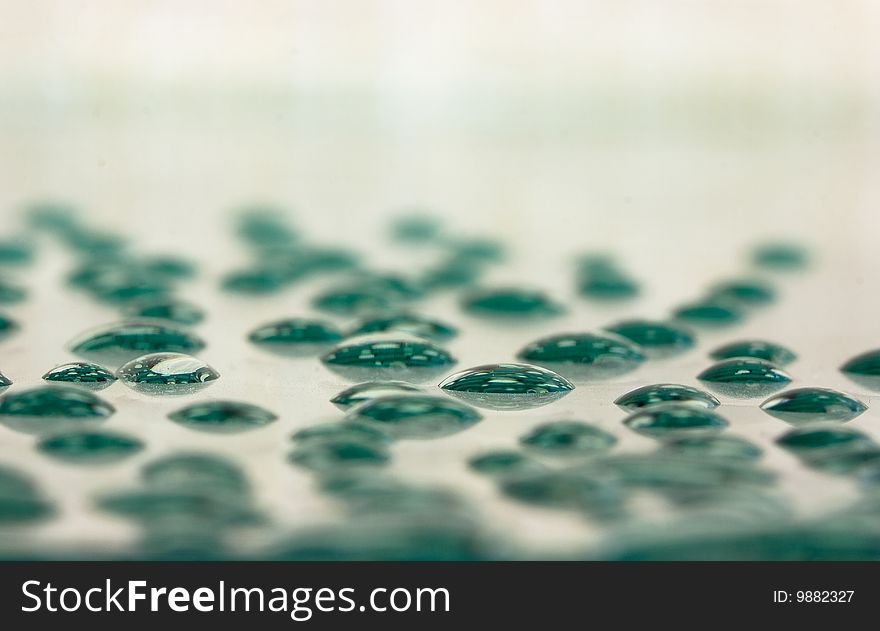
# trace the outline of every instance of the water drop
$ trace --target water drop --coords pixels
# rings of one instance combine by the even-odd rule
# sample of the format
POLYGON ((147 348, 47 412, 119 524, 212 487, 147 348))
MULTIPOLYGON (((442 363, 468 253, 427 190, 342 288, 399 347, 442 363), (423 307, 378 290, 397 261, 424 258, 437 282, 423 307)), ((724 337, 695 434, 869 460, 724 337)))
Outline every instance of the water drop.
POLYGON ((695 326, 710 327, 723 327, 738 323, 743 319, 743 313, 738 309, 729 303, 708 298, 703 300, 681 306, 675 309, 673 313, 674 318, 695 326))
POLYGON ((36 485, 32 480, 23 474, 6 466, 0 465, 0 526, 7 526, 28 523, 44 519, 52 515, 54 508, 50 502, 43 498, 36 485))
POLYGON ((379 376, 410 381, 423 381, 434 377, 445 370, 456 361, 447 351, 429 342, 422 340, 392 339, 369 340, 342 344, 322 357, 322 362, 330 369, 344 377, 356 381, 367 380, 379 376))
POLYGON ((315 296, 311 303, 314 308, 331 314, 349 316, 354 316, 372 312, 380 312, 388 310, 397 304, 398 300, 385 290, 366 284, 331 288, 315 296))
POLYGON ((699 374, 697 378, 719 393, 738 398, 745 398, 765 396, 782 388, 792 380, 791 376, 773 364, 764 360, 749 358, 732 358, 718 362, 699 374))
POLYGON ((840 369, 845 375, 853 381, 871 390, 880 391, 880 349, 866 352, 855 357, 847 361, 840 369))
POLYGON ((18 238, 0 240, 0 265, 20 265, 32 262, 34 251, 33 245, 29 240, 18 238))
POLYGON ((5 315, 0 314, 0 341, 10 336, 19 330, 19 326, 17 322, 5 315))
POLYGON ((784 365, 790 363, 796 359, 796 355, 786 347, 764 340, 751 339, 732 342, 717 348, 710 354, 711 358, 718 360, 728 359, 738 357, 748 357, 760 359, 779 365, 784 365))
POLYGON ((804 454, 812 452, 838 449, 842 447, 849 449, 855 445, 869 445, 874 443, 868 435, 856 429, 829 423, 822 423, 808 426, 800 427, 790 430, 774 441, 785 449, 804 454))
POLYGON ((3 393, 6 389, 14 383, 7 377, 4 374, 0 373, 0 393, 3 393))
POLYGON ((136 358, 123 365, 119 370, 117 376, 125 385, 141 393, 153 395, 178 395, 191 394, 206 387, 219 378, 219 373, 203 361, 192 356, 180 353, 153 353, 136 358))
POLYGON ((27 297, 28 293, 26 289, 2 279, 0 279, 0 304, 15 304, 24 301, 27 297))
POLYGON ((117 365, 140 355, 159 352, 197 352, 204 348, 205 344, 202 339, 185 329, 167 322, 144 320, 129 320, 104 326, 91 330, 79 336, 70 343, 71 351, 77 354, 113 365, 117 365))
POLYGON ((116 381, 115 375, 108 370, 96 364, 84 362, 71 362, 56 367, 46 373, 41 378, 47 381, 72 384, 95 390, 101 390, 111 385, 116 381))
POLYGON ((627 340, 611 335, 603 336, 586 333, 556 335, 540 339, 530 344, 520 351, 517 357, 528 362, 548 367, 565 376, 574 379, 609 378, 635 369, 646 358, 641 351, 627 340))
POLYGON ((291 281, 290 273, 273 265, 259 265, 232 271, 226 274, 220 282, 223 289, 230 292, 256 295, 274 293, 280 290, 291 281))
POLYGON ((344 410, 368 401, 386 396, 405 393, 421 392, 420 388, 409 383, 397 381, 379 381, 375 382, 365 382, 351 387, 341 392, 331 399, 332 404, 344 410))
POLYGON ((479 366, 456 373, 446 378, 439 386, 447 393, 479 407, 503 410, 515 410, 541 406, 552 402, 569 393, 574 387, 568 380, 553 372, 540 367, 527 364, 506 363, 479 366))
POLYGON ((638 346, 645 355, 654 358, 668 357, 679 354, 693 347, 695 343, 694 335, 685 328, 669 323, 659 321, 635 319, 631 320, 625 320, 606 327, 605 330, 627 339, 638 346))
POLYGON ((394 239, 398 241, 419 244, 432 241, 439 235, 440 229, 440 223, 434 218, 429 216, 419 215, 410 215, 396 219, 392 225, 392 234, 394 239))
POLYGON ((230 460, 210 453, 190 452, 182 452, 164 456, 145 465, 141 470, 141 478, 146 485, 154 489, 201 491, 223 496, 246 497, 250 491, 250 486, 241 468, 230 460))
POLYGON ((542 291, 523 288, 492 288, 475 290, 466 295, 462 301, 462 308, 474 315, 498 319, 523 320, 540 319, 562 315, 565 310, 563 306, 553 300, 542 291))
POLYGON ((522 475, 506 477, 501 480, 501 489, 504 494, 518 501, 545 507, 582 511, 601 519, 619 516, 623 509, 624 493, 619 484, 612 478, 594 471, 583 471, 576 469, 535 471, 522 475))
POLYGON ((436 438, 456 433, 467 429, 482 419, 481 415, 475 409, 444 397, 421 395, 395 395, 370 401, 352 409, 347 418, 354 422, 362 422, 387 432, 396 438, 415 438, 419 439, 436 438))
POLYGON ((316 354, 345 338, 343 332, 333 323, 323 320, 299 318, 287 318, 262 325, 253 330, 248 336, 249 340, 260 347, 280 355, 296 357, 316 354))
POLYGON ((446 341, 456 336, 458 332, 456 328, 442 322, 425 317, 412 314, 399 314, 397 315, 372 318, 364 321, 358 325, 349 334, 353 336, 357 335, 379 333, 403 333, 435 341, 446 341))
POLYGON ((655 384, 641 387, 628 392, 616 399, 614 403, 623 409, 632 411, 659 404, 671 402, 710 409, 720 405, 719 401, 712 395, 696 388, 678 384, 655 384))
POLYGON ((130 435, 117 432, 89 430, 79 430, 48 436, 40 440, 37 447, 42 453, 63 461, 72 463, 95 464, 107 464, 120 461, 142 450, 144 446, 140 440, 130 435))
POLYGON ((289 456, 289 461, 296 465, 317 471, 331 471, 379 467, 387 465, 391 459, 390 452, 382 445, 368 441, 362 441, 350 438, 340 437, 318 441, 308 441, 294 449, 289 456))
POLYGON ((174 299, 161 299, 134 305, 128 310, 127 315, 136 318, 148 318, 168 321, 184 325, 194 325, 200 323, 205 317, 204 311, 200 307, 185 301, 174 299))
POLYGON ((754 264, 760 267, 777 270, 788 270, 805 268, 808 262, 808 256, 806 250, 798 244, 783 242, 770 242, 758 245, 755 249, 752 258, 754 264))
POLYGON ((862 402, 844 393, 824 388, 800 388, 782 392, 765 401, 761 406, 764 411, 773 416, 791 423, 801 423, 822 420, 830 420, 844 422, 854 419, 868 408, 862 402))
POLYGON ((391 442, 391 437, 382 429, 355 422, 343 421, 345 422, 325 423, 304 428, 294 433, 291 438, 296 443, 319 442, 327 440, 335 441, 341 439, 374 443, 381 445, 391 442))
POLYGON ((673 438, 687 434, 716 432, 726 427, 728 423, 724 418, 712 411, 681 404, 670 403, 651 407, 638 411, 624 419, 623 423, 633 431, 653 438, 664 439, 673 438))
POLYGON ((676 438, 665 443, 663 449, 673 454, 680 454, 684 456, 704 458, 715 460, 721 459, 726 460, 752 461, 760 459, 764 451, 758 446, 744 438, 731 435, 696 435, 676 438))
POLYGON ((716 285, 709 291, 709 299, 722 302, 730 302, 744 306, 754 306, 767 304, 773 302, 776 298, 776 293, 772 286, 760 280, 740 279, 722 282, 716 285))
POLYGON ((617 438, 612 434, 596 426, 576 421, 554 421, 537 426, 518 440, 523 447, 545 455, 574 456, 592 455, 610 450, 617 443, 617 438))
POLYGON ((172 420, 191 429, 213 433, 237 433, 261 428, 275 421, 278 417, 273 413, 259 406, 244 402, 223 400, 194 403, 171 413, 167 416, 172 420))
POLYGON ((468 466, 474 471, 488 475, 498 477, 535 473, 546 470, 545 465, 531 457, 518 451, 510 450, 495 450, 481 453, 468 459, 468 466))
POLYGON ((100 422, 114 413, 115 408, 87 390, 63 386, 42 386, 26 390, 5 394, 0 401, 0 422, 13 429, 29 433, 42 433, 87 422, 100 422))

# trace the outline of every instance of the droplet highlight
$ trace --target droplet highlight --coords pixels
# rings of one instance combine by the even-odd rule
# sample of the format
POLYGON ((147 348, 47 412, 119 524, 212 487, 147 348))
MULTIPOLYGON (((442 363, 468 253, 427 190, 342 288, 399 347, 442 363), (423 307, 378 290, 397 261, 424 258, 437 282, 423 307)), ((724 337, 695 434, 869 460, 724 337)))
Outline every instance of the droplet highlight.
POLYGON ((206 387, 219 378, 219 373, 203 361, 192 356, 180 353, 154 353, 139 357, 123 365, 119 370, 117 375, 121 382, 136 391, 151 395, 178 395, 191 394, 206 387))

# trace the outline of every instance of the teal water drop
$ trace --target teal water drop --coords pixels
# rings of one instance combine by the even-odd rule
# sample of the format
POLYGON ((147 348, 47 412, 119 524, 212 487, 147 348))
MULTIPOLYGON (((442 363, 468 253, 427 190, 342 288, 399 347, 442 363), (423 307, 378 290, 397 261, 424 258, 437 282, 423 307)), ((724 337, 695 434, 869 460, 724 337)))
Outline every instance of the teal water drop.
POLYGON ((56 459, 71 463, 84 464, 106 464, 118 462, 129 457, 142 450, 144 446, 143 442, 132 436, 118 432, 90 430, 79 430, 48 436, 40 440, 37 445, 39 451, 56 459))
POLYGON ((625 418, 623 422, 627 427, 636 432, 653 438, 664 439, 676 438, 681 435, 695 433, 699 434, 719 431, 727 427, 728 423, 724 418, 712 411, 691 406, 672 403, 652 407, 638 411, 625 418))
POLYGON ((844 422, 852 420, 867 410, 867 406, 860 401, 844 393, 826 388, 801 388, 785 391, 774 396, 761 404, 761 408, 770 415, 792 423, 804 423, 820 420, 830 420, 844 422))
POLYGON ((638 283, 618 267, 610 257, 601 255, 588 255, 581 258, 578 262, 578 276, 577 283, 578 291, 583 297, 600 300, 620 300, 632 298, 639 294, 640 288, 638 283))
POLYGON ((0 393, 3 393, 6 389, 14 383, 7 377, 4 374, 0 373, 0 393))
POLYGON ((141 470, 141 478, 146 485, 154 489, 201 491, 223 496, 246 497, 250 492, 250 485, 242 469, 229 459, 211 453, 193 452, 180 452, 161 457, 146 464, 141 470))
POLYGON ((441 262, 425 270, 420 276, 419 284, 428 291, 433 291, 468 286, 476 282, 483 273, 483 268, 478 262, 453 258, 441 262))
POLYGON ((539 472, 546 469, 545 465, 524 453, 512 450, 495 450, 481 453, 471 457, 468 461, 468 466, 476 472, 495 477, 499 477, 519 475, 539 472))
POLYGON ((373 400, 356 407, 349 412, 347 419, 353 422, 362 422, 388 433, 396 438, 413 438, 422 439, 442 437, 465 430, 481 420, 482 416, 473 408, 445 397, 422 395, 394 395, 373 400))
POLYGON ((184 426, 194 430, 212 433, 237 433, 262 428, 278 419, 277 415, 270 411, 253 404, 237 401, 219 400, 217 401, 197 402, 170 413, 168 417, 172 420, 184 426))
POLYGON ((353 336, 366 334, 383 333, 403 333, 426 339, 442 342, 453 338, 459 333, 455 327, 433 319, 412 314, 399 314, 397 315, 378 317, 365 320, 353 328, 349 335, 353 336))
POLYGON ((117 373, 118 378, 126 385, 136 391, 152 395, 180 395, 191 394, 208 386, 219 378, 219 373, 203 361, 192 356, 181 353, 153 353, 136 358, 123 365, 117 373))
POLYGON ((853 428, 839 425, 835 423, 819 423, 792 429, 776 439, 776 443, 786 449, 803 454, 813 452, 832 450, 843 448, 849 449, 856 445, 862 446, 874 444, 872 440, 866 433, 853 428))
POLYGON ((673 454, 680 454, 684 456, 712 459, 747 461, 759 460, 763 454, 763 450, 757 445, 742 437, 730 435, 697 435, 695 436, 683 436, 664 443, 663 450, 673 454))
POLYGON ((720 403, 715 397, 708 393, 693 387, 679 384, 655 384, 641 387, 630 391, 616 399, 614 403, 623 409, 632 411, 659 404, 673 402, 679 404, 690 405, 710 409, 717 407, 720 403))
POLYGON ((201 308, 191 303, 176 299, 160 299, 133 305, 127 312, 128 317, 164 320, 184 325, 194 325, 204 321, 205 313, 201 308))
POLYGON ((341 392, 332 398, 331 402, 341 409, 346 410, 352 407, 368 401, 386 396, 399 394, 421 392, 420 387, 404 382, 396 381, 377 381, 373 382, 365 382, 351 387, 341 392))
POLYGON ((330 288, 315 296, 311 304, 315 309, 335 315, 354 316, 375 312, 387 311, 398 304, 399 300, 388 291, 370 284, 330 288))
POLYGON ((510 498, 526 503, 548 508, 565 509, 585 512, 596 518, 603 519, 617 517, 623 513, 624 491, 617 481, 606 475, 593 471, 583 471, 576 469, 534 471, 523 475, 505 477, 500 480, 501 491, 510 498))
POLYGON ((42 496, 36 484, 30 478, 16 470, 0 464, 0 526, 12 526, 35 522, 50 517, 54 511, 53 505, 42 496))
POLYGON ((96 364, 84 362, 71 362, 56 367, 45 373, 41 378, 47 381, 72 384, 95 390, 101 390, 113 384, 116 380, 115 374, 96 364))
POLYGON ((440 225, 436 218, 424 215, 407 215, 395 219, 392 225, 392 235, 395 240, 408 243, 419 244, 435 240, 439 235, 440 229, 440 225))
POLYGON ((750 339, 732 342, 717 348, 709 355, 712 359, 720 360, 741 357, 748 357, 760 359, 779 365, 784 365, 793 362, 797 357, 794 353, 785 347, 775 343, 763 340, 750 339))
POLYGON ((776 300, 776 291, 770 284, 756 279, 737 279, 720 283, 712 287, 709 293, 709 299, 722 302, 728 301, 745 307, 769 304, 776 300))
POLYGON ((508 363, 478 366, 456 373, 443 380, 438 386, 446 393, 459 398, 475 406, 503 410, 512 410, 530 408, 548 404, 568 394, 574 387, 568 380, 549 370, 528 364, 508 363))
POLYGON ((167 322, 144 320, 129 320, 96 328, 80 335, 70 343, 71 351, 79 355, 112 365, 116 365, 145 354, 160 352, 197 352, 205 347, 204 341, 186 329, 167 322))
POLYGON ((33 260, 34 252, 34 248, 32 242, 26 239, 20 238, 7 238, 0 241, 0 265, 20 265, 29 263, 33 260))
POLYGON ((692 333, 686 329, 677 325, 660 321, 635 319, 618 322, 604 328, 608 331, 626 339, 637 345, 644 354, 653 358, 660 358, 673 356, 688 350, 694 346, 695 339, 692 333))
POLYGON ((0 304, 4 304, 6 305, 19 303, 25 300, 28 296, 28 292, 25 288, 2 279, 0 279, 0 304))
POLYGON ((573 333, 556 335, 540 339, 528 345, 518 353, 517 357, 522 360, 550 368, 567 377, 574 379, 608 378, 628 372, 636 368, 646 358, 641 351, 627 340, 611 335, 604 336, 587 333, 573 333))
POLYGON ((289 272, 273 265, 263 264, 235 270, 227 273, 221 280, 221 286, 225 291, 252 295, 261 295, 275 293, 281 290, 292 280, 289 272))
POLYGON ((29 433, 42 433, 87 422, 99 422, 104 420, 115 412, 114 407, 87 390, 65 386, 43 386, 5 394, 0 400, 0 422, 13 429, 29 433))
POLYGON ((673 317, 678 320, 694 326, 717 328, 729 326, 740 322, 743 318, 743 312, 728 302, 708 298, 703 300, 680 306, 673 311, 673 317))
POLYGON ((503 259, 505 255, 505 247, 499 242, 490 238, 479 238, 456 239, 448 241, 446 245, 453 255, 463 260, 471 261, 490 262, 497 262, 503 259))
POLYGON ((142 259, 139 263, 139 267, 149 274, 169 279, 184 279, 196 276, 196 265, 190 260, 173 255, 157 255, 142 259))
POLYGON ((372 442, 340 437, 318 441, 309 441, 295 448, 290 454, 288 458, 290 462, 296 465, 316 471, 334 471, 354 469, 382 467, 388 464, 391 459, 390 452, 382 445, 372 442))
POLYGON ((866 352, 852 358, 845 363, 840 369, 849 379, 871 390, 880 391, 880 349, 866 352))
POLYGON ((523 447, 545 455, 564 456, 577 456, 592 455, 609 451, 617 442, 617 438, 612 434, 596 426, 577 421, 556 421, 542 424, 534 428, 526 434, 520 437, 519 442, 523 447))
POLYGON ((302 318, 287 318, 262 325, 250 332, 248 336, 249 341, 264 349, 280 355, 296 357, 316 354, 340 341, 345 337, 342 331, 334 324, 328 321, 302 318))
POLYGON ((185 529, 196 529, 203 535, 218 528, 240 525, 251 525, 259 521, 259 517, 250 506, 236 497, 231 498, 223 494, 198 488, 150 488, 119 491, 102 495, 96 500, 99 509, 124 517, 137 520, 143 525, 152 528, 164 528, 170 525, 185 529))
POLYGON ((745 398, 765 396, 782 388, 792 380, 791 376, 773 364, 763 360, 751 358, 732 358, 720 361, 700 373, 697 377, 715 391, 732 397, 745 398))
POLYGON ((484 317, 509 320, 528 320, 555 317, 564 313, 565 309, 562 305, 556 302, 542 291, 525 288, 505 287, 473 290, 462 299, 462 308, 471 314, 484 317))
POLYGON ((10 336, 19 330, 20 326, 16 321, 3 314, 0 314, 0 341, 10 336))
POLYGON ((318 442, 329 440, 333 441, 341 439, 375 443, 382 445, 391 442, 391 437, 386 432, 379 428, 355 422, 343 421, 344 422, 324 423, 304 428, 294 433, 291 438, 295 443, 318 442))
POLYGON ((755 265, 764 268, 776 270, 789 270, 802 269, 808 265, 808 255, 806 249, 796 243, 780 242, 768 242, 757 246, 753 251, 752 260, 755 265))
POLYGON ((447 351, 427 341, 402 339, 377 339, 342 344, 323 356, 322 361, 328 368, 348 379, 359 381, 381 376, 385 378, 412 381, 423 381, 434 377, 445 370, 456 361, 447 351))

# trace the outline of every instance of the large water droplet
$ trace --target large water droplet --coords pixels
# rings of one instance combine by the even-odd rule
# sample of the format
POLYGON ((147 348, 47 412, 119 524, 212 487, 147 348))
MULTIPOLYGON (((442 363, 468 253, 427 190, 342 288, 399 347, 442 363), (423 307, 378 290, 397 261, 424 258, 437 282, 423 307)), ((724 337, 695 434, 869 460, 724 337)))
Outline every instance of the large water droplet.
POLYGON ((109 404, 90 392, 82 389, 59 386, 44 386, 6 394, 0 400, 0 422, 13 429, 30 433, 42 433, 91 421, 96 422, 102 421, 114 413, 115 409, 109 404))
POLYGON ((727 427, 728 423, 725 419, 716 413, 706 409, 697 408, 692 406, 671 403, 651 407, 637 412, 624 419, 623 423, 633 431, 653 438, 664 439, 672 438, 686 434, 715 432, 727 427))
POLYGON ((822 420, 830 420, 844 422, 854 419, 868 408, 862 402, 844 393, 824 388, 799 388, 779 393, 761 404, 761 408, 769 414, 791 423, 801 423, 822 420))
POLYGON ((715 391, 732 397, 745 398, 765 396, 782 388, 791 381, 791 377, 784 371, 769 362, 763 360, 750 358, 733 358, 718 362, 700 373, 697 378, 707 384, 715 391))
POLYGON ((776 439, 776 443, 787 449, 801 453, 812 452, 819 450, 833 450, 841 447, 850 448, 855 444, 864 445, 873 444, 872 439, 866 434, 854 428, 827 423, 829 424, 818 424, 792 429, 776 439))
POLYGON ((478 412, 469 406, 454 401, 446 397, 419 395, 396 395, 373 400, 352 409, 347 418, 354 422, 363 422, 378 428, 397 438, 411 438, 424 439, 441 437, 459 432, 470 427, 482 418, 478 412))
POLYGON ((198 402, 175 411, 168 415, 170 419, 191 429, 214 433, 236 433, 261 428, 271 423, 277 419, 276 415, 268 410, 253 404, 243 402, 222 400, 218 401, 198 402))
POLYGON ((511 288, 492 288, 475 290, 466 295, 462 301, 462 307, 471 314, 486 317, 513 320, 521 319, 525 320, 538 319, 558 316, 565 312, 564 307, 539 290, 509 287, 511 288))
POLYGON ((194 325, 200 323, 205 317, 204 311, 199 307, 191 303, 182 300, 166 298, 133 305, 127 312, 130 317, 139 318, 148 318, 168 321, 184 325, 194 325))
POLYGON ((343 332, 333 323, 323 320, 299 318, 289 318, 265 324, 253 330, 248 337, 251 342, 265 349, 281 355, 297 357, 315 354, 345 338, 343 332))
POLYGON ((637 345, 644 354, 650 357, 657 358, 667 357, 679 354, 693 347, 695 343, 693 334, 680 326, 659 321, 633 319, 622 321, 606 327, 604 329, 627 339, 637 345))
POLYGON ((37 447, 40 451, 52 457, 66 462, 88 464, 107 464, 117 462, 126 458, 143 449, 144 445, 140 440, 127 434, 117 432, 90 430, 80 430, 67 432, 46 437, 40 440, 37 447))
POLYGON ((204 348, 205 344, 200 338, 184 328, 163 321, 129 320, 93 329, 75 338, 70 344, 71 351, 80 355, 113 365, 117 365, 140 355, 159 352, 197 352, 204 348))
POLYGON ((564 396, 574 388, 570 382, 556 373, 536 366, 525 364, 508 363, 478 366, 453 374, 438 385, 447 393, 460 398, 476 406, 502 410, 512 410, 530 408, 548 404, 564 396))
POLYGON ((355 385, 341 392, 331 399, 331 402, 341 409, 345 410, 370 400, 387 396, 405 393, 422 392, 419 387, 405 382, 395 381, 378 381, 376 382, 367 382, 355 385))
POLYGON ((672 402, 710 409, 720 405, 719 401, 712 395, 696 388, 678 384, 655 384, 641 387, 628 392, 616 399, 614 403, 625 410, 635 410, 659 404, 672 402))
POLYGON ((518 440, 523 447, 545 455, 568 456, 577 456, 592 455, 610 450, 617 443, 617 438, 612 434, 596 426, 576 421, 554 421, 537 426, 518 440))
POLYGON ((342 344, 322 357, 322 362, 330 369, 348 379, 359 381, 379 377, 412 381, 423 381, 434 377, 445 370, 456 361, 447 351, 429 342, 422 340, 394 339, 376 339, 342 344))
POLYGON ((847 361, 840 369, 845 375, 855 382, 869 389, 873 390, 880 391, 880 349, 866 352, 855 357, 847 361))
POLYGON ((111 385, 116 381, 115 375, 108 370, 96 364, 81 362, 71 362, 56 367, 44 374, 42 378, 47 381, 73 384, 95 390, 101 390, 111 385))
POLYGON ((751 339, 732 342, 715 349, 710 355, 713 359, 720 360, 738 357, 748 357, 760 359, 779 365, 784 365, 790 363, 796 359, 796 355, 787 348, 769 341, 751 339))
POLYGON ((206 387, 219 378, 219 373, 203 361, 192 356, 180 353, 154 353, 139 357, 123 365, 118 372, 118 377, 124 384, 141 393, 153 395, 181 395, 193 393, 206 387))
POLYGON ((528 362, 548 367, 563 375, 573 379, 607 378, 619 375, 634 369, 645 359, 644 354, 627 340, 613 336, 603 336, 586 333, 556 335, 540 339, 530 344, 518 353, 517 357, 528 362))
POLYGON ((442 322, 425 317, 412 314, 400 314, 391 316, 368 319, 358 325, 349 334, 354 335, 381 333, 403 333, 427 339, 439 341, 446 341, 456 336, 458 332, 455 328, 442 322))

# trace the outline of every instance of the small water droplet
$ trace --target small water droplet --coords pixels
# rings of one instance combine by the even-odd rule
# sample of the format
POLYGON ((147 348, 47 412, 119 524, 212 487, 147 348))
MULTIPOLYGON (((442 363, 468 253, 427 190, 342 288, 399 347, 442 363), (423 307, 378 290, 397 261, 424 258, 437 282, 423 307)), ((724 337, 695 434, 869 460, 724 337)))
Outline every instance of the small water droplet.
POLYGON ((773 416, 791 423, 801 423, 819 420, 830 420, 844 422, 854 419, 868 408, 862 402, 844 393, 824 388, 800 388, 782 392, 765 401, 761 406, 764 411, 773 416))
POLYGON ((0 314, 0 341, 10 336, 19 330, 20 326, 16 321, 6 315, 0 314))
POLYGON ((268 264, 262 264, 236 270, 227 273, 221 280, 221 286, 225 291, 254 295, 275 293, 282 289, 292 280, 289 272, 274 265, 268 264))
POLYGON ((261 428, 275 421, 278 417, 273 413, 259 406, 244 402, 223 400, 219 401, 198 402, 175 411, 167 415, 170 419, 191 429, 213 433, 237 433, 261 428))
POLYGON ((627 340, 611 335, 603 336, 586 333, 573 333, 556 335, 540 339, 530 344, 518 353, 517 357, 528 362, 548 367, 565 376, 575 380, 612 377, 634 370, 646 358, 641 351, 627 340))
POLYGON ((174 299, 160 299, 133 305, 127 312, 128 316, 136 318, 148 318, 168 321, 184 325, 194 325, 200 323, 205 317, 204 311, 200 307, 185 301, 174 299))
POLYGON ((434 377, 445 370, 456 361, 447 351, 425 340, 392 338, 384 339, 376 339, 346 343, 336 347, 321 358, 325 366, 344 377, 356 381, 368 380, 378 376, 409 381, 423 381, 434 377))
POLYGON ((641 387, 628 392, 616 399, 614 403, 623 409, 632 411, 659 404, 673 402, 678 404, 689 405, 710 409, 717 407, 720 403, 714 396, 699 389, 684 385, 676 384, 655 384, 641 387))
POLYGON ((347 418, 354 422, 362 422, 382 430, 397 438, 415 438, 419 439, 436 438, 456 433, 465 430, 481 420, 482 416, 474 409, 445 397, 422 395, 395 395, 372 400, 352 409, 347 418))
POLYGON ((565 312, 565 308, 541 291, 525 288, 502 287, 473 290, 462 299, 462 307, 471 314, 484 317, 509 320, 525 320, 540 319, 559 316, 565 312))
POLYGON ((260 347, 280 355, 296 357, 316 354, 345 338, 343 332, 335 325, 328 321, 302 318, 287 318, 262 325, 253 330, 248 336, 249 340, 260 347))
POLYGON ((720 283, 712 287, 709 293, 709 299, 724 302, 730 302, 744 306, 756 306, 771 303, 776 299, 776 292, 771 285, 763 281, 755 279, 735 279, 720 283))
POLYGON ((456 373, 448 377, 438 386, 449 394, 476 406, 501 410, 515 410, 541 406, 552 402, 569 393, 574 387, 568 380, 549 370, 528 364, 507 363, 478 366, 456 373))
POLYGON ((730 303, 710 298, 680 306, 673 311, 674 318, 694 326, 718 328, 732 325, 740 322, 743 318, 743 313, 730 303))
POLYGON ((73 384, 94 390, 101 390, 111 385, 116 381, 115 375, 108 370, 96 364, 84 362, 71 362, 56 367, 44 374, 42 378, 47 381, 73 384))
POLYGON ((752 257, 753 263, 759 267, 776 270, 791 270, 805 268, 808 262, 808 255, 806 250, 799 244, 783 242, 769 242, 759 245, 754 249, 752 257))
POLYGON ((140 355, 159 352, 197 352, 205 347, 203 340, 184 328, 162 321, 138 320, 129 320, 96 328, 80 335, 69 344, 73 353, 111 365, 117 365, 140 355))
POLYGON ((22 302, 27 298, 28 294, 27 290, 23 287, 17 285, 5 280, 0 279, 0 304, 16 304, 22 302))
POLYGON ((43 433, 70 426, 75 426, 85 422, 101 422, 115 412, 114 407, 87 390, 63 386, 44 386, 5 394, 0 401, 0 422, 13 429, 29 433, 43 433))
POLYGON ((863 353, 847 361, 840 369, 845 375, 853 381, 871 390, 880 391, 880 349, 863 353))
POLYGON ((326 290, 314 297, 311 304, 315 309, 331 314, 349 316, 363 315, 367 313, 387 311, 398 304, 399 300, 387 291, 374 285, 367 284, 337 287, 326 290))
POLYGON ((399 314, 390 316, 372 318, 364 321, 358 325, 349 334, 353 336, 358 335, 380 333, 403 333, 426 339, 438 341, 446 341, 456 336, 458 332, 456 328, 442 322, 414 314, 399 314))
POLYGON ((510 450, 496 450, 481 453, 469 459, 468 464, 471 469, 477 472, 496 477, 510 476, 540 472, 546 470, 545 465, 531 457, 518 451, 510 450))
POLYGON ((716 432, 727 427, 728 423, 724 418, 712 411, 687 405, 670 403, 651 407, 637 412, 624 419, 623 423, 633 431, 653 438, 664 439, 677 437, 684 434, 716 432))
POLYGON ((395 381, 378 381, 376 382, 365 382, 351 387, 341 392, 331 399, 331 402, 341 409, 345 410, 370 400, 387 396, 405 393, 422 392, 419 387, 405 382, 395 381))
POLYGON ((290 454, 288 458, 290 462, 299 466, 318 471, 331 471, 379 467, 387 465, 391 459, 390 452, 383 445, 368 441, 359 440, 348 437, 338 437, 317 441, 308 441, 296 447, 290 454))
POLYGON ((784 365, 793 362, 797 357, 794 353, 785 347, 775 343, 762 340, 751 339, 732 342, 717 348, 709 355, 712 359, 720 360, 741 357, 748 357, 760 359, 779 365, 784 365))
POLYGON ((619 300, 633 298, 639 294, 640 288, 638 283, 618 267, 611 258, 599 255, 583 257, 578 264, 578 277, 577 284, 579 293, 584 297, 601 300, 619 300))
POLYGON ((386 432, 378 428, 359 423, 344 421, 345 422, 324 423, 304 428, 294 433, 291 438, 295 442, 299 443, 314 442, 329 440, 333 441, 343 439, 375 443, 382 445, 389 443, 392 439, 386 432))
POLYGON ((123 365, 117 373, 118 378, 126 385, 136 391, 152 395, 178 395, 191 394, 208 386, 219 378, 219 373, 203 361, 192 356, 181 353, 153 353, 136 358, 123 365))
POLYGON ((0 265, 20 265, 29 263, 33 260, 34 252, 34 248, 32 242, 23 238, 9 238, 0 240, 0 265))
POLYGON ((88 464, 106 464, 118 462, 143 449, 144 445, 140 440, 127 434, 117 432, 90 430, 79 430, 48 436, 40 440, 37 445, 38 450, 47 455, 66 462, 88 464))
POLYGON ((698 435, 678 437, 663 444, 663 449, 673 454, 679 454, 694 457, 713 459, 752 461, 760 459, 764 451, 758 446, 744 438, 731 435, 698 435))
POLYGON ((791 376, 773 364, 763 360, 751 358, 732 358, 718 362, 699 374, 697 378, 705 383, 714 390, 725 395, 738 398, 745 398, 765 396, 782 388, 792 380, 791 376))
POLYGON ((439 235, 440 229, 440 225, 436 218, 424 215, 409 215, 396 218, 392 225, 392 235, 395 240, 408 243, 419 244, 435 240, 439 235))
POLYGON ((537 426, 519 439, 520 444, 524 447, 546 455, 569 456, 577 456, 592 455, 608 451, 617 443, 617 438, 612 434, 598 427, 577 421, 554 421, 537 426))
POLYGON ((633 319, 619 322, 605 328, 605 330, 622 337, 637 345, 644 354, 653 358, 662 358, 677 355, 692 348, 695 343, 694 336, 690 331, 674 324, 658 321, 633 319))

